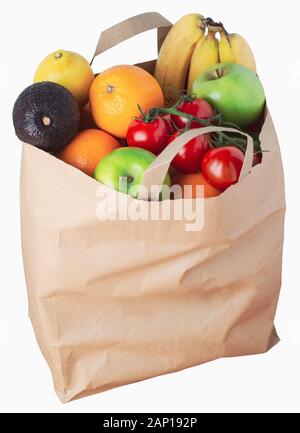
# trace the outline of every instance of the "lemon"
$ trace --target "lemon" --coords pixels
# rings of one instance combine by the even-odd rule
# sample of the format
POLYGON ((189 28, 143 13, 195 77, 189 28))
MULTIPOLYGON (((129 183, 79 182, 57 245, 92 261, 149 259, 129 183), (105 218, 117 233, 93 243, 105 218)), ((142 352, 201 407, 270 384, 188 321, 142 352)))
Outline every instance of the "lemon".
POLYGON ((68 89, 75 97, 81 107, 85 105, 88 101, 89 90, 94 78, 93 72, 87 60, 79 54, 69 51, 59 50, 50 54, 40 63, 34 77, 34 83, 39 82, 48 81, 56 83, 61 85, 68 89))

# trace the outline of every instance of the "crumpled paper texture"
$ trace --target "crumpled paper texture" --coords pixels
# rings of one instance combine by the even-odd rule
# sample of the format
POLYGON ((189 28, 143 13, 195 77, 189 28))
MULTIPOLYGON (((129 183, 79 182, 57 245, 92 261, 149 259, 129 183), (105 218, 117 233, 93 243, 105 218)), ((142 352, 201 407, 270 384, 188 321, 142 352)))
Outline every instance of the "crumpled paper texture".
MULTIPOLYGON (((187 221, 101 221, 96 217, 100 192, 114 200, 119 194, 52 156, 27 144, 23 144, 21 178, 21 216, 23 257, 29 304, 29 313, 40 348, 51 370, 56 392, 62 403, 123 385, 198 365, 218 358, 263 353, 279 341, 273 324, 280 290, 285 208, 284 178, 279 147, 274 127, 269 112, 261 135, 262 147, 265 151, 262 164, 254 168, 247 177, 218 197, 205 200, 205 224, 200 232, 186 232, 187 221)), ((171 24, 157 13, 147 13, 128 20, 101 34, 95 56, 136 33, 158 27, 158 47, 171 24)), ((155 60, 139 65, 153 73, 155 60)), ((148 202, 150 208, 164 206, 164 202, 148 202)), ((128 206, 125 200, 120 200, 120 207, 128 206)))
MULTIPOLYGON (((22 239, 25 271, 29 302, 29 312, 39 344, 52 372, 55 389, 62 402, 68 401, 137 381, 187 368, 219 358, 253 354, 265 352, 278 341, 273 325, 280 290, 285 207, 284 184, 280 153, 274 128, 269 113, 262 134, 262 149, 271 151, 264 154, 263 163, 255 168, 244 180, 216 198, 207 200, 205 204, 205 225, 201 232, 185 232, 186 221, 100 221, 96 218, 97 189, 101 188, 113 198, 118 193, 103 186, 79 171, 52 156, 29 145, 23 144, 21 184, 22 239)), ((149 202, 149 206, 162 205, 149 202)))

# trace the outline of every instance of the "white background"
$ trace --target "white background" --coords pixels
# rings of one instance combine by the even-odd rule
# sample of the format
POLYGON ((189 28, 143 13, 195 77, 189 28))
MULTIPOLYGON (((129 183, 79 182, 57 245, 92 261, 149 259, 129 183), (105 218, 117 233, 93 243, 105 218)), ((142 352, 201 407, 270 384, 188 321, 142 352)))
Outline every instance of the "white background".
MULTIPOLYGON (((300 56, 298 26, 298 2, 294 0, 276 1, 253 0, 244 2, 238 0, 174 1, 153 0, 147 3, 136 0, 110 0, 106 2, 98 0, 71 1, 53 0, 49 2, 9 0, 0 2, 0 181, 1 189, 0 260, 1 264, 0 291, 0 412, 139 412, 162 411, 177 412, 300 412, 300 313, 299 254, 299 199, 300 143, 297 129, 300 125, 300 56), (14 136, 11 119, 11 112, 14 101, 23 88, 30 84, 37 64, 49 53, 58 49, 65 49, 79 52, 90 59, 100 31, 124 19, 150 9, 159 11, 172 21, 189 12, 198 12, 224 22, 229 30, 241 33, 249 40, 255 53, 260 75, 266 91, 269 106, 276 125, 282 150, 285 170, 288 207, 284 263, 283 286, 276 322, 282 342, 268 354, 254 357, 222 360, 182 372, 125 387, 65 405, 60 404, 52 388, 50 373, 38 349, 27 314, 27 299, 23 273, 20 243, 19 204, 19 174, 21 145, 14 136)), ((155 57, 155 35, 150 32, 113 50, 96 61, 96 69, 100 70, 117 63, 133 63, 155 57)))

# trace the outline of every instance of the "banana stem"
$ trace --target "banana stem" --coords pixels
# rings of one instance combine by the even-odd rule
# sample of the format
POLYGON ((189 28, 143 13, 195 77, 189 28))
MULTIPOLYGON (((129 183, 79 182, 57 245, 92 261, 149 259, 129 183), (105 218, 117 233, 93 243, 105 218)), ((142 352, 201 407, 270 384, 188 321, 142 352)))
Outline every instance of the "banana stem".
POLYGON ((211 29, 210 27, 208 30, 207 39, 212 40, 216 39, 215 38, 216 31, 211 29))
POLYGON ((225 34, 228 39, 229 35, 229 34, 225 28, 224 24, 221 22, 215 22, 212 18, 208 18, 204 20, 205 24, 207 27, 209 31, 216 33, 221 33, 225 34))
POLYGON ((205 23, 209 30, 213 31, 214 32, 218 32, 224 30, 225 30, 224 26, 222 22, 216 22, 211 18, 207 18, 206 20, 205 18, 205 23))

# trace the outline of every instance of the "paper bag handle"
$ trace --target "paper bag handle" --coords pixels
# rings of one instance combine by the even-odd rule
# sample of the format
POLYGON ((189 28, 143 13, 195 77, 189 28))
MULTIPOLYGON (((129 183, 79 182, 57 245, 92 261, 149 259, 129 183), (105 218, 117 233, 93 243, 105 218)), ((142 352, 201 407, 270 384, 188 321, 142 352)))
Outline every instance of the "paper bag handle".
POLYGON ((138 199, 145 200, 149 199, 156 201, 159 199, 160 190, 151 191, 151 186, 162 186, 172 161, 179 151, 192 139, 202 135, 217 132, 228 132, 237 133, 246 137, 247 137, 247 148, 245 154, 244 162, 242 168, 239 178, 239 182, 248 175, 251 170, 253 164, 254 146, 253 138, 249 135, 236 129, 216 126, 210 126, 191 130, 190 130, 177 137, 171 144, 167 146, 164 150, 153 162, 145 172, 143 179, 141 193, 138 199))
POLYGON ((172 25, 169 21, 157 12, 148 12, 132 17, 109 28, 101 33, 99 39, 91 64, 91 66, 95 58, 95 57, 124 41, 149 30, 157 29, 158 50, 159 50, 164 40, 172 25))

